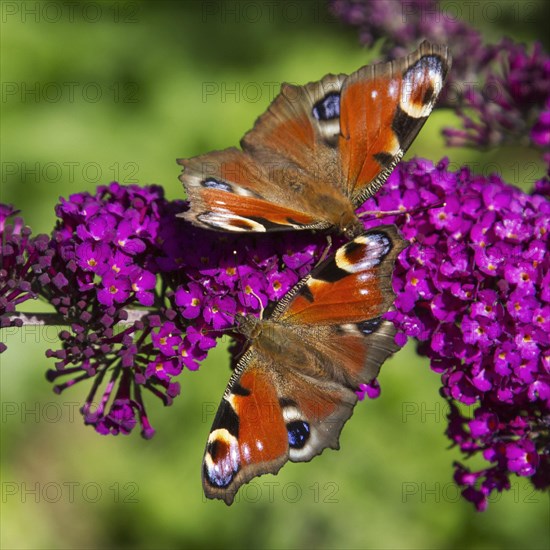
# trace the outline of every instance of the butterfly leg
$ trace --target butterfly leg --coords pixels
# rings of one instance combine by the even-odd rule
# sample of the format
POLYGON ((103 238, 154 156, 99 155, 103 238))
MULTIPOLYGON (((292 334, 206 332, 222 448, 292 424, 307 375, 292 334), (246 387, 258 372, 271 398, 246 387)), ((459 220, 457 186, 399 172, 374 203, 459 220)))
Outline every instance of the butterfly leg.
POLYGON ((331 235, 326 234, 326 246, 322 253, 320 258, 312 269, 314 269, 323 262, 326 258, 332 247, 332 239, 331 235))

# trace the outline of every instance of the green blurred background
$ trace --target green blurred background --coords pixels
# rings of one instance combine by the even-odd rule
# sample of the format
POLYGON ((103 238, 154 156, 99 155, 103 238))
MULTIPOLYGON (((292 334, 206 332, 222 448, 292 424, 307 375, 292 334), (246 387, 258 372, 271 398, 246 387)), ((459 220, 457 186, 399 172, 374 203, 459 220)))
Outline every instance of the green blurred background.
MULTIPOLYGON (((169 409, 148 398, 148 410, 158 434, 149 442, 138 437, 102 437, 83 425, 78 409, 90 385, 55 396, 43 374, 52 364, 43 352, 56 344, 56 328, 9 331, 2 335, 9 347, 1 359, 1 548, 463 548, 549 548, 548 495, 532 492, 526 479, 514 478, 512 491, 495 497, 483 515, 461 500, 452 481, 452 462, 460 456, 444 436, 446 407, 438 393, 439 379, 409 346, 385 364, 381 374, 382 397, 359 405, 342 434, 340 452, 327 451, 308 464, 287 464, 277 477, 263 476, 245 489, 232 507, 203 498, 200 479, 201 460, 210 424, 230 373, 224 344, 217 347, 198 372, 181 374, 182 394, 169 409)), ((269 103, 282 81, 304 83, 330 72, 350 72, 374 58, 358 44, 356 32, 331 19, 322 1, 286 2, 243 1, 239 2, 3 2, 1 45, 1 201, 15 203, 35 232, 50 232, 54 222, 53 207, 59 198, 117 179, 123 183, 161 183, 170 199, 183 196, 174 159, 234 145, 269 103)), ((478 171, 499 171, 511 182, 527 188, 544 170, 536 154, 517 147, 485 153, 446 149, 438 130, 455 119, 447 113, 434 114, 409 152, 436 160, 447 154, 455 164, 469 162, 478 171)), ((522 40, 542 39, 548 15, 547 2, 447 2, 449 17, 461 12, 493 42, 507 34, 522 40)), ((31 308, 44 311, 37 302, 31 308)))

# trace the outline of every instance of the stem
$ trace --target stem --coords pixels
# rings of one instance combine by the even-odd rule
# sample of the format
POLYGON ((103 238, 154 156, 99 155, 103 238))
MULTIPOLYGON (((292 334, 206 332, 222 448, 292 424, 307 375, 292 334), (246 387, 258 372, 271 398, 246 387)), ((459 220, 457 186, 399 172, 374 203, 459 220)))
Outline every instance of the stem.
MULTIPOLYGON (((15 312, 5 317, 11 322, 20 319, 24 326, 66 325, 70 325, 71 321, 66 319, 65 317, 57 313, 29 313, 15 312)), ((119 322, 122 324, 132 324, 137 321, 140 320, 147 315, 156 312, 148 310, 126 310, 128 315, 127 319, 119 322)))

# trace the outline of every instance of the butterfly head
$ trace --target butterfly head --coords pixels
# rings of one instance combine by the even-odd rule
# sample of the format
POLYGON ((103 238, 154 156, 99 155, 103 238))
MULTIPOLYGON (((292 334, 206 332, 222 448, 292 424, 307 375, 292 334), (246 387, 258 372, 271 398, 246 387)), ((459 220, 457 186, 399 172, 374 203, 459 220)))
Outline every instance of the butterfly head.
POLYGON ((352 210, 351 212, 343 212, 340 218, 338 229, 339 227, 339 232, 349 239, 353 239, 365 231, 364 227, 362 223, 352 210))
POLYGON ((235 316, 235 328, 237 332, 243 335, 250 340, 255 340, 259 336, 261 332, 262 326, 261 320, 257 318, 252 315, 245 315, 238 313, 235 316))

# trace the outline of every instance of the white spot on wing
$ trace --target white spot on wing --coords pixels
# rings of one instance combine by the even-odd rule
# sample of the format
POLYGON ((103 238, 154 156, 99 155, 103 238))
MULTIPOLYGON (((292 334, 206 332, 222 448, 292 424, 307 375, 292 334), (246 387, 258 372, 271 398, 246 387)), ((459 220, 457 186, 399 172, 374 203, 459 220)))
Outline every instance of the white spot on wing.
POLYGON ((213 227, 235 232, 245 232, 250 231, 261 232, 265 232, 266 230, 265 226, 253 220, 223 211, 218 212, 210 212, 199 215, 198 218, 203 224, 213 227), (232 225, 232 222, 241 222, 239 221, 245 222, 248 227, 241 227, 232 225))
POLYGON ((191 173, 184 172, 185 180, 186 178, 185 184, 189 186, 190 187, 201 187, 202 178, 199 175, 191 173))
POLYGON ((249 463, 250 461, 251 454, 249 445, 245 443, 241 446, 241 451, 242 457, 244 462, 249 463))
POLYGON ((238 185, 234 184, 233 185, 233 192, 236 194, 242 196, 253 197, 257 196, 254 193, 238 185))
POLYGON ((292 406, 287 406, 282 409, 283 416, 285 423, 287 423, 298 420, 304 420, 303 416, 297 408, 292 406))

